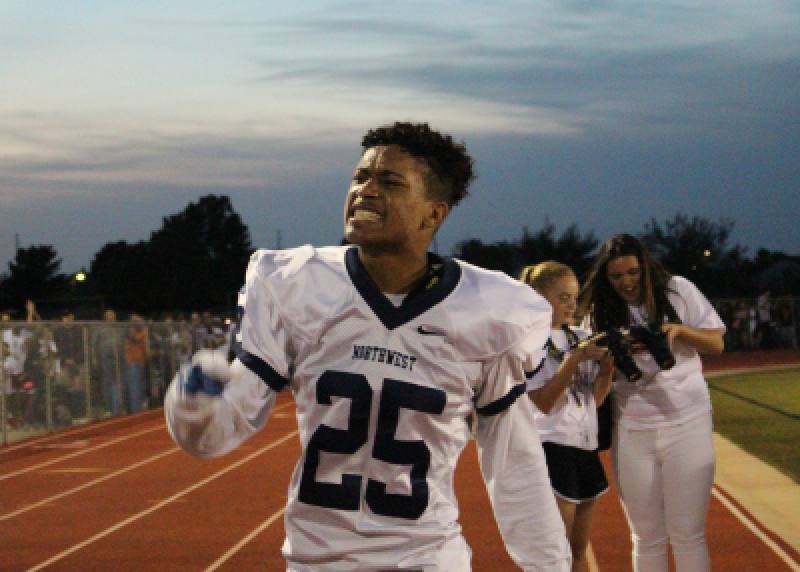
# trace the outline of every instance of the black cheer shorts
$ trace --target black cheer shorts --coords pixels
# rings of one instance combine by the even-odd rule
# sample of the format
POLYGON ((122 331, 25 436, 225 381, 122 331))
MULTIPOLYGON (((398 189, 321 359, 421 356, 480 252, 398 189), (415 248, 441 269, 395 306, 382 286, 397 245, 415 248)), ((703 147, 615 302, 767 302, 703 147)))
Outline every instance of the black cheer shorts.
POLYGON ((541 443, 545 453, 551 484, 557 496, 566 501, 576 503, 580 503, 593 500, 603 494, 608 488, 608 483, 603 466, 596 451, 588 451, 583 449, 547 442, 541 443))

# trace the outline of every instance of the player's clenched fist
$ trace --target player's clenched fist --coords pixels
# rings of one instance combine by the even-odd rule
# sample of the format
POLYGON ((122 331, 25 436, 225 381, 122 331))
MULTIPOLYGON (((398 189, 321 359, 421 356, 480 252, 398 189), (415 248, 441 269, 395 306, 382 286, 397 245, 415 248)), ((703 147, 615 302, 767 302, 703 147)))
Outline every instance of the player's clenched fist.
POLYGON ((224 352, 205 349, 195 353, 188 371, 184 377, 183 388, 186 393, 193 395, 200 393, 211 396, 217 396, 221 394, 225 385, 231 378, 230 367, 224 352))

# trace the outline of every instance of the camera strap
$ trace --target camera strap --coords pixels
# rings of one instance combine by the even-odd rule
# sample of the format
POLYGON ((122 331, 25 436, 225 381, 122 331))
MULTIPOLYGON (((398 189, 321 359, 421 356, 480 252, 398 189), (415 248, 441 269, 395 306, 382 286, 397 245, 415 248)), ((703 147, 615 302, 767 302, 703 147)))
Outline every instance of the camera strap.
MULTIPOLYGON (((561 330, 564 332, 569 347, 565 350, 557 349, 550 336, 544 346, 549 356, 556 360, 559 364, 562 362, 566 352, 576 347, 580 342, 580 337, 566 324, 561 326, 561 330)), ((575 385, 576 381, 577 371, 573 377, 573 381, 568 390, 578 407, 582 407, 582 401, 579 392, 575 385)))
POLYGON ((567 341, 569 347, 565 350, 557 349, 552 340, 552 337, 548 337, 545 346, 549 355, 553 357, 560 363, 563 359, 564 354, 578 345, 580 340, 577 334, 567 325, 562 325, 561 329, 565 334, 567 341))
POLYGON ((665 311, 666 315, 670 323, 680 324, 682 321, 678 315, 675 309, 669 300, 666 300, 665 311))
POLYGON ((664 317, 666 317, 668 323, 680 324, 682 321, 674 308, 665 292, 661 301, 661 305, 664 311, 658 316, 658 323, 660 327, 664 322, 664 317))
POLYGON ((553 358, 560 363, 563 359, 565 351, 559 349, 553 344, 552 338, 548 338, 545 344, 548 356, 553 358))
POLYGON ((567 338, 568 347, 564 350, 559 350, 553 342, 553 338, 551 335, 545 343, 544 346, 547 350, 547 354, 561 364, 564 358, 564 354, 579 344, 581 340, 575 332, 568 325, 562 325, 561 330, 567 338))
POLYGON ((576 347, 580 342, 578 335, 567 325, 565 324, 561 326, 562 331, 565 333, 570 349, 576 347))

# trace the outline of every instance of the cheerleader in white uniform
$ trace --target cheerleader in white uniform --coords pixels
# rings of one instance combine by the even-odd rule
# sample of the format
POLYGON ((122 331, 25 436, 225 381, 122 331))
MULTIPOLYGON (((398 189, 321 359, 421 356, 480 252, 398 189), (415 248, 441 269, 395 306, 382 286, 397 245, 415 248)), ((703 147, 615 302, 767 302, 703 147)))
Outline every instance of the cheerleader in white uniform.
POLYGON ((711 570, 705 528, 715 463, 712 435, 711 403, 699 353, 719 353, 723 351, 724 324, 705 296, 687 279, 669 274, 638 239, 621 233, 605 242, 596 258, 580 296, 579 314, 589 316, 592 329, 597 331, 640 324, 660 324, 676 362, 670 369, 661 370, 645 347, 634 348, 633 357, 643 376, 632 383, 618 372, 614 381, 613 406, 612 456, 615 475, 632 536, 634 571, 639 572, 664 572, 668 570, 667 543, 671 545, 677 572, 703 572, 711 570))
POLYGON ((566 265, 551 260, 522 269, 520 279, 545 297, 553 308, 551 336, 547 343, 547 357, 528 379, 528 395, 536 406, 535 421, 546 457, 551 482, 571 546, 574 572, 589 571, 586 555, 595 500, 607 490, 608 485, 603 467, 598 456, 598 435, 597 406, 603 402, 610 388, 614 364, 606 349, 589 339, 588 332, 573 327, 579 284, 574 272, 566 265))

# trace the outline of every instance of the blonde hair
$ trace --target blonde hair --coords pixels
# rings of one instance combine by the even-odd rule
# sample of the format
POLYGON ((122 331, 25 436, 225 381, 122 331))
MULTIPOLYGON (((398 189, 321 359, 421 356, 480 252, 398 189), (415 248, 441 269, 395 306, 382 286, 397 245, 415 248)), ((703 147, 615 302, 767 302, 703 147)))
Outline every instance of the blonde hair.
POLYGON ((568 266, 559 262, 549 260, 537 264, 524 267, 520 273, 519 280, 532 287, 540 294, 544 295, 544 291, 551 287, 558 280, 565 277, 570 277, 577 278, 573 270, 568 266))

